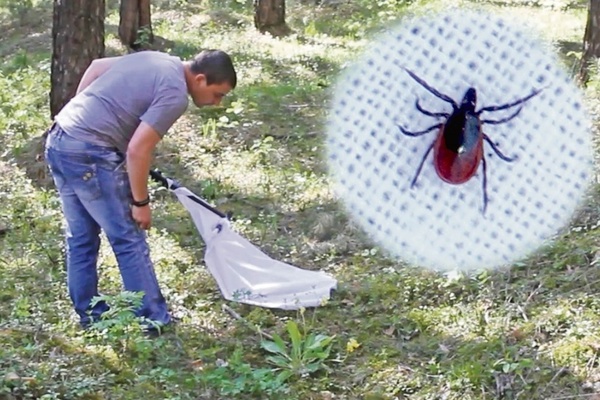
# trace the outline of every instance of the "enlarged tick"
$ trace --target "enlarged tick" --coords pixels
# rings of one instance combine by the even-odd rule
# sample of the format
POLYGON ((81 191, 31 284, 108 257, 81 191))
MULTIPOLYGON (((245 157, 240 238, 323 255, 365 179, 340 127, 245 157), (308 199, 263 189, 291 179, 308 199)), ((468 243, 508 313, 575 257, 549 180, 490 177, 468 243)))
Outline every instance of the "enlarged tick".
POLYGON ((529 95, 506 104, 484 107, 476 111, 477 95, 476 89, 472 87, 467 90, 459 106, 452 98, 435 89, 411 71, 406 69, 407 73, 418 83, 428 91, 440 99, 451 104, 453 109, 452 113, 440 112, 432 112, 424 109, 417 98, 415 105, 418 111, 425 115, 438 118, 444 118, 443 122, 438 123, 422 131, 410 131, 399 125, 398 126, 402 133, 408 136, 417 137, 438 129, 436 138, 426 151, 418 167, 415 175, 411 183, 411 188, 415 186, 425 161, 432 149, 434 150, 434 158, 433 163, 438 176, 444 181, 451 184, 462 184, 472 178, 481 163, 483 171, 483 214, 486 210, 488 201, 486 161, 483 150, 484 139, 499 157, 506 162, 512 162, 516 158, 506 157, 482 130, 483 124, 501 124, 509 121, 516 117, 521 111, 524 103, 540 93, 544 89, 535 89, 529 95), (480 119, 482 112, 491 112, 509 109, 520 105, 518 109, 510 115, 498 120, 480 119))

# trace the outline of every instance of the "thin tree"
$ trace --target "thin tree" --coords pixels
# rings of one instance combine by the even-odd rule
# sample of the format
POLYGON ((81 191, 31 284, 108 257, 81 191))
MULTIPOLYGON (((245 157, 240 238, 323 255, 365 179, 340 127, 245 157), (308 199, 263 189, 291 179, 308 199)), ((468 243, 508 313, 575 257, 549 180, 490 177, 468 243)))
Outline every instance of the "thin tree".
POLYGON ((104 39, 105 0, 54 0, 53 9, 52 47, 50 109, 52 119, 75 94, 81 77, 91 62, 97 58, 103 57, 105 48, 104 39))
POLYGON ((291 31, 287 25, 285 19, 285 0, 254 0, 254 23, 256 28, 262 33, 269 33, 274 36, 283 36, 289 34, 291 31))
POLYGON ((154 36, 152 31, 151 18, 151 9, 150 0, 121 0, 120 7, 120 20, 118 32, 121 42, 131 50, 136 51, 150 48, 154 42, 154 36))
POLYGON ((588 12, 587 21, 583 41, 583 51, 579 75, 579 79, 581 83, 586 84, 589 79, 589 68, 591 63, 600 57, 600 1, 596 0, 590 0, 588 4, 588 12))

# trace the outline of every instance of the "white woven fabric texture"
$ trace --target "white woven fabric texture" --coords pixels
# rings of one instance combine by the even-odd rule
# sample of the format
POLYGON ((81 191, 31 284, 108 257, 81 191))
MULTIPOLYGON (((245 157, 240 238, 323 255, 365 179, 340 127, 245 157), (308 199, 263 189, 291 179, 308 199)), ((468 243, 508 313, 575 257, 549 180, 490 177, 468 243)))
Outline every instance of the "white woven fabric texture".
MULTIPOLYGON (((357 222, 382 247, 408 263, 438 270, 471 270, 509 265, 529 254, 567 225, 582 200, 592 178, 593 168, 590 122, 583 106, 582 94, 561 68, 552 52, 536 40, 501 18, 480 12, 462 10, 408 20, 390 29, 374 40, 337 82, 327 128, 329 167, 338 193, 357 222), (426 90, 407 74, 406 67, 430 85, 460 103, 468 87, 477 89, 477 110, 487 106, 506 104, 531 94, 533 90, 543 88, 542 92, 525 103, 519 115, 507 123, 483 125, 483 130, 506 156, 518 158, 508 163, 496 155, 489 144, 484 142, 484 155, 487 162, 488 209, 483 213, 482 165, 474 177, 462 185, 445 184, 436 174, 430 152, 415 186, 411 189, 411 182, 423 156, 438 134, 437 130, 418 137, 403 135, 398 125, 412 131, 421 131, 445 119, 427 116, 415 109, 416 99, 428 111, 452 113, 452 106, 426 90)), ((495 120, 506 118, 518 110, 514 109, 482 113, 481 118, 495 120)))

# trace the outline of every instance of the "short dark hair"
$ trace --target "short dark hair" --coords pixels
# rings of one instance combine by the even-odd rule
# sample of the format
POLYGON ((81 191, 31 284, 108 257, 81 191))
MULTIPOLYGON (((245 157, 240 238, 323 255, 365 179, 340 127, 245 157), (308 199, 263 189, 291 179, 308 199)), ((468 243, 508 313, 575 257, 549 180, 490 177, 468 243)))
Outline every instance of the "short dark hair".
POLYGON ((195 74, 202 74, 206 76, 207 83, 208 85, 215 84, 227 83, 234 89, 237 83, 237 75, 231 59, 229 55, 222 50, 206 49, 195 56, 191 63, 191 72, 195 74))

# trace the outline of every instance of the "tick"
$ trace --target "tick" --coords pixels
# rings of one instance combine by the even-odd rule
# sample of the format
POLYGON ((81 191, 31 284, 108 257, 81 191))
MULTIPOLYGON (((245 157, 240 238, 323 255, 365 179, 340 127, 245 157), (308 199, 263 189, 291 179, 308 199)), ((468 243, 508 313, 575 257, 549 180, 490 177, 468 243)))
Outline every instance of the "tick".
POLYGON ((410 131, 399 125, 402 134, 413 137, 419 137, 437 129, 438 133, 433 142, 428 148, 421 160, 411 184, 412 189, 415 185, 430 151, 434 151, 433 162, 436 173, 445 182, 458 185, 466 182, 472 178, 481 163, 483 174, 483 213, 485 214, 488 202, 487 185, 487 168, 483 148, 483 140, 487 142, 499 158, 506 162, 513 162, 517 157, 509 157, 503 154, 498 147, 481 129, 484 124, 496 125, 508 122, 518 116, 522 109, 524 103, 540 93, 543 89, 533 90, 529 95, 506 104, 482 107, 476 112, 477 100, 477 90, 473 87, 468 88, 459 106, 451 97, 438 91, 410 70, 406 69, 407 73, 418 83, 428 91, 438 98, 450 104, 453 109, 451 113, 428 111, 421 106, 418 97, 415 104, 418 111, 427 116, 444 119, 444 120, 422 131, 410 131), (481 118, 481 113, 505 110, 519 106, 511 115, 497 120, 481 118))

